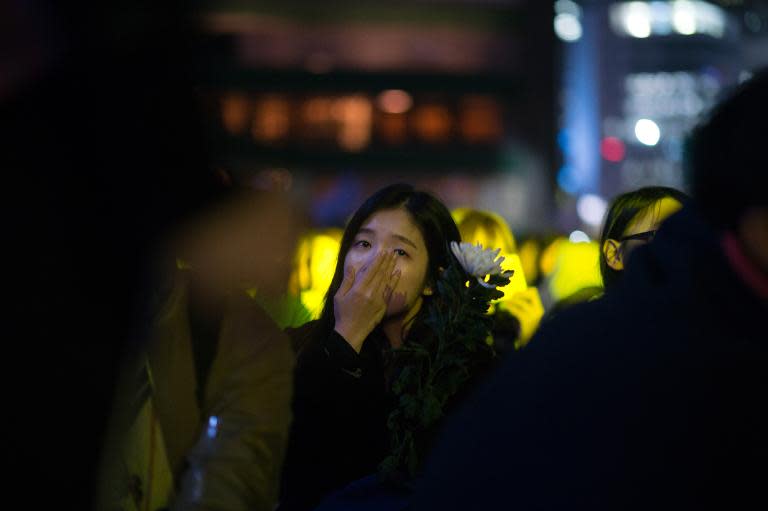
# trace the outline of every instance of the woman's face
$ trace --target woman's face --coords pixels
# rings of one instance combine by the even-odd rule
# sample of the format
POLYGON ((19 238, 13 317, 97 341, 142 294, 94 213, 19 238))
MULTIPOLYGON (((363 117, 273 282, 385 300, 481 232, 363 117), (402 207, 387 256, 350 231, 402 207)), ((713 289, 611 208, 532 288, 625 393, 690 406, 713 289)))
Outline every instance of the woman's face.
POLYGON ((379 252, 392 252, 396 254, 396 270, 400 270, 401 274, 398 283, 389 300, 385 317, 409 316, 416 312, 421 305, 423 295, 431 293, 431 289, 425 286, 429 259, 427 249, 422 234, 408 212, 402 208, 377 211, 366 220, 356 235, 344 261, 345 273, 350 267, 355 269, 356 278, 370 266, 379 252))

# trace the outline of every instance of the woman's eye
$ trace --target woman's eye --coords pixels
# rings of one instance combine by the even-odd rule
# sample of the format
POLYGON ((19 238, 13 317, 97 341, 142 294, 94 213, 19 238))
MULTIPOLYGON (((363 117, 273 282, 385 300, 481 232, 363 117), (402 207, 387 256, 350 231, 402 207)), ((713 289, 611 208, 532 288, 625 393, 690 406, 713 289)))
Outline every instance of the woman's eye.
POLYGON ((369 248, 371 245, 368 241, 364 240, 359 240, 355 242, 354 246, 359 247, 365 248, 369 248))
POLYGON ((407 252, 402 249, 395 249, 394 252, 399 256, 404 256, 408 255, 407 252))

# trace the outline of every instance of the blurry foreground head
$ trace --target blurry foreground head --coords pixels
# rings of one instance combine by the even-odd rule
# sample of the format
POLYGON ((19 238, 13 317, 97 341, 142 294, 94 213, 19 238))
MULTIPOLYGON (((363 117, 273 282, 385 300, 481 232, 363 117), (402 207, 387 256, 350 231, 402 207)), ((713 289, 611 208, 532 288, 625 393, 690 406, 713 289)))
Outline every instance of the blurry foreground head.
POLYGON ((629 253, 636 247, 652 240, 657 230, 663 221, 681 208, 688 198, 683 192, 672 188, 656 186, 642 188, 619 195, 612 202, 606 215, 600 240, 600 270, 605 288, 609 289, 619 281, 629 253))
POLYGON ((694 198, 703 216, 717 230, 728 233, 738 239, 745 254, 764 274, 768 276, 768 150, 766 124, 768 120, 768 67, 758 72, 750 79, 741 84, 711 111, 709 115, 692 133, 687 143, 686 169, 694 198))
POLYGON ((288 284, 296 243, 305 225, 305 217, 291 196, 282 192, 271 192, 244 189, 233 191, 183 227, 174 247, 175 254, 191 267, 199 283, 214 296, 236 289, 256 288, 261 295, 277 296, 285 292, 288 284))

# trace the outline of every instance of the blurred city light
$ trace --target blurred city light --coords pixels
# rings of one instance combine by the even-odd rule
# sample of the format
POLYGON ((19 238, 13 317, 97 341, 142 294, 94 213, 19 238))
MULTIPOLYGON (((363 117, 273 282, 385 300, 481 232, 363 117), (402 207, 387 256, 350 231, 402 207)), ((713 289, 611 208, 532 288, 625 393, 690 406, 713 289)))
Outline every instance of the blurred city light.
POLYGON ((626 32, 630 35, 637 38, 645 38, 651 36, 651 11, 649 5, 644 2, 629 2, 626 6, 623 22, 626 32))
POLYGON ((340 98, 334 101, 331 112, 333 119, 340 123, 337 139, 339 146, 348 151, 359 151, 366 147, 370 140, 372 128, 372 114, 373 108, 371 102, 367 97, 360 95, 354 95, 340 98))
POLYGON ((607 208, 607 202, 600 196, 592 194, 586 194, 579 197, 577 201, 577 213, 580 219, 586 224, 592 226, 598 226, 601 224, 607 208))
POLYGON ((697 0, 677 0, 669 2, 658 1, 648 2, 637 1, 617 3, 610 7, 610 18, 612 27, 617 34, 640 38, 645 38, 653 35, 662 36, 669 35, 673 29, 677 34, 684 35, 704 34, 717 38, 723 38, 726 26, 726 16, 723 9, 708 2, 697 0))
POLYGON ((290 126, 290 121, 291 107, 289 102, 285 97, 278 95, 271 95, 261 98, 256 102, 251 129, 251 134, 255 140, 263 142, 271 142, 285 137, 288 133, 290 126))
POLYGON ((463 138, 470 143, 496 143, 503 137, 504 127, 502 116, 503 108, 494 98, 480 95, 468 95, 461 102, 459 108, 459 120, 458 127, 463 138))
POLYGON ((686 1, 677 1, 672 4, 673 13, 672 22, 675 30, 679 33, 685 35, 691 35, 696 33, 697 24, 696 23, 696 13, 693 3, 686 1))
POLYGON ((582 10, 580 6, 571 0, 557 0, 554 5, 555 13, 558 14, 570 14, 577 18, 581 17, 582 10))
POLYGON ((224 129, 229 133, 233 135, 241 135, 248 128, 249 115, 248 111, 250 104, 248 97, 242 93, 230 93, 225 95, 221 99, 221 119, 224 129))
POLYGON ((557 36, 562 40, 566 42, 574 42, 580 39, 582 35, 582 28, 581 23, 575 15, 568 13, 561 14, 557 14, 554 19, 554 29, 557 36))
POLYGON ((618 137, 605 137, 601 142, 600 152, 603 158, 608 161, 615 162, 619 162, 624 159, 626 152, 624 143, 618 137))
POLYGON ((571 232, 569 236, 569 241, 572 243, 587 243, 591 241, 588 235, 584 232, 579 230, 574 230, 576 231, 571 232))
POLYGON ((402 90, 386 90, 379 94, 376 101, 379 108, 384 112, 392 114, 401 114, 406 112, 413 106, 413 101, 410 95, 406 92, 402 90))
POLYGON ((659 126, 652 120, 648 119, 641 119, 636 122, 634 131, 637 138, 642 144, 649 146, 654 146, 658 143, 661 134, 659 126))
POLYGON ((579 188, 579 184, 573 168, 565 164, 558 172, 557 177, 558 186, 564 191, 569 194, 575 194, 579 188))
POLYGON ((418 136, 425 141, 435 143, 442 142, 446 142, 450 134, 452 127, 452 117, 449 111, 445 106, 435 103, 431 104, 426 104, 418 107, 414 113, 413 121, 415 130, 418 136))

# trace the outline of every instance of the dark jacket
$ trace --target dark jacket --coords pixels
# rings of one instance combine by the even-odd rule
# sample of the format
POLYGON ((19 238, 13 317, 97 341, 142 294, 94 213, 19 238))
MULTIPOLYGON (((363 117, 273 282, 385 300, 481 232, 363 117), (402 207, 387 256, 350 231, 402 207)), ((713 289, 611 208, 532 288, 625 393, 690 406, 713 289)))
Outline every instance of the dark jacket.
POLYGON ((281 510, 313 509, 328 492, 339 489, 352 481, 373 473, 386 455, 389 443, 386 427, 386 419, 390 406, 385 375, 384 351, 388 351, 387 339, 376 329, 365 341, 359 355, 333 328, 322 328, 316 320, 296 329, 287 330, 296 345, 301 344, 294 380, 293 419, 283 475, 281 510))
POLYGON ((620 286, 594 302, 576 305, 544 325, 521 356, 510 357, 449 423, 427 467, 426 476, 417 491, 415 509, 615 510, 620 509, 767 509, 765 482, 768 478, 768 320, 768 306, 734 273, 720 246, 720 236, 708 228, 690 208, 666 221, 653 243, 633 251, 620 286))

